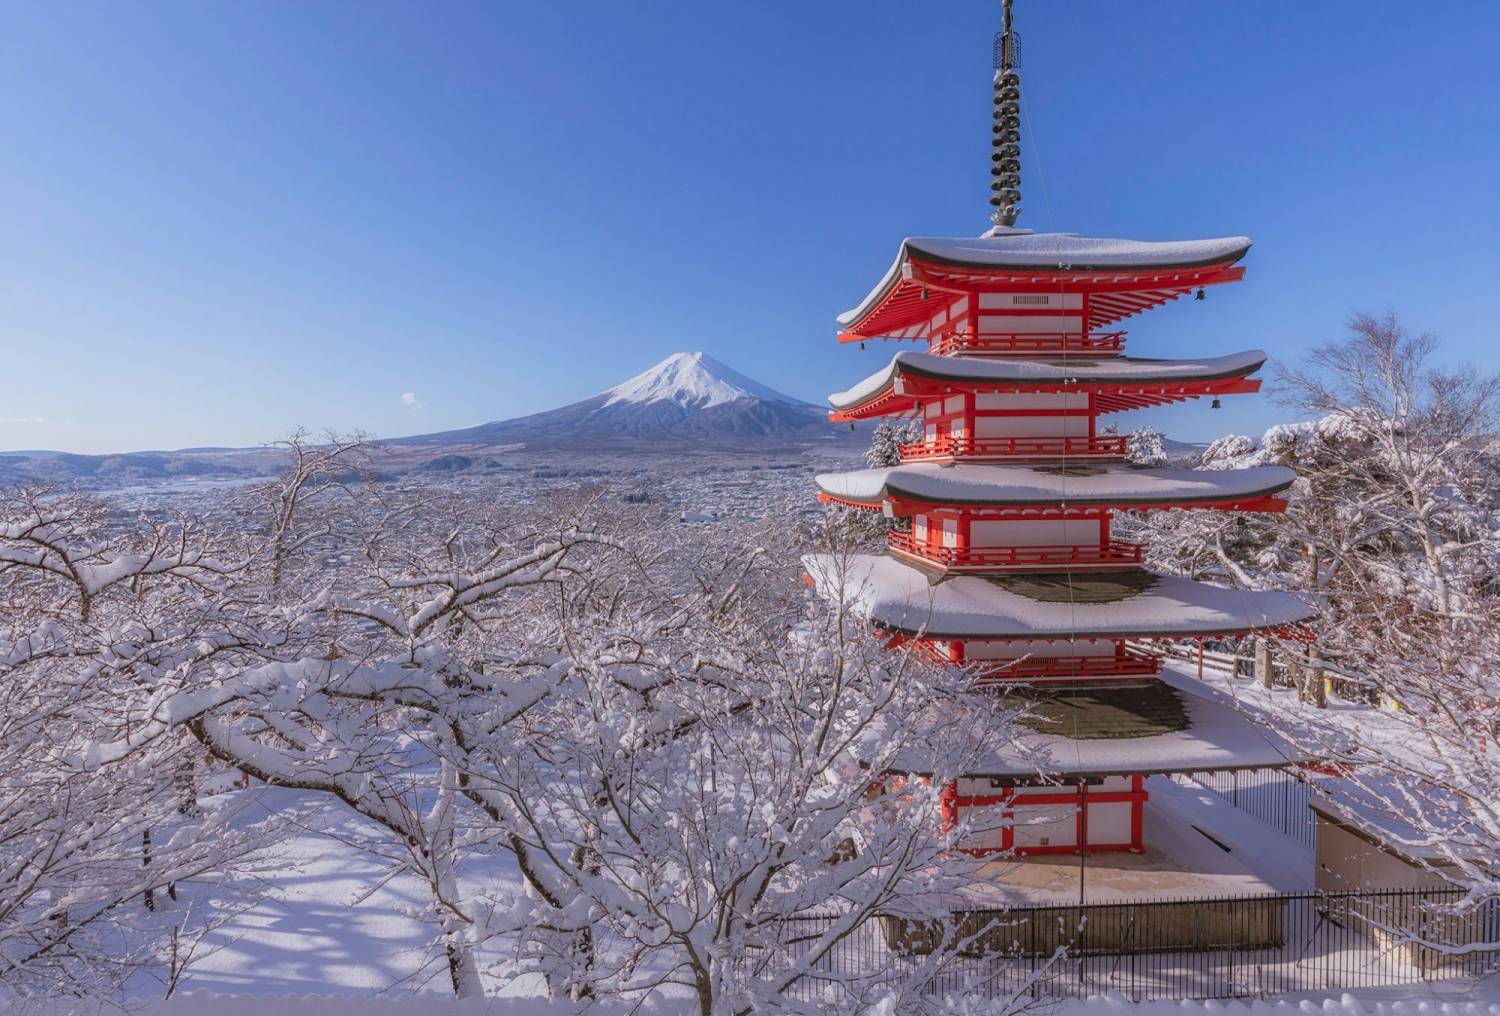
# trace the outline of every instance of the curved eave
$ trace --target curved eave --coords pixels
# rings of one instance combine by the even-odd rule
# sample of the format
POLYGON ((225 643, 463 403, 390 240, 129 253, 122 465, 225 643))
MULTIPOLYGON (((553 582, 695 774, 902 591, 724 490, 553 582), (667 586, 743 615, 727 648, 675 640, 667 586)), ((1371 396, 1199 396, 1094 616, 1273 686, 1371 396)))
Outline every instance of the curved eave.
MULTIPOLYGON (((844 400, 840 392, 829 398, 831 422, 845 422, 911 412, 923 401, 966 393, 1092 393, 1095 398, 1095 408, 1104 413, 1141 408, 1200 397, 1256 393, 1262 381, 1248 377, 1262 367, 1266 358, 1263 354, 1256 361, 1223 371, 1211 371, 1185 377, 1180 372, 1152 378, 1149 374, 1125 378, 1087 377, 1082 368, 1072 368, 1073 376, 1067 383, 1056 378, 982 378, 915 365, 895 358, 885 370, 877 387, 844 400)), ((1118 362, 1159 362, 1165 364, 1173 361, 1122 360, 1118 362)))
MULTIPOLYGON (((1252 243, 1246 236, 1194 242, 1209 252, 1197 256, 1163 256, 1157 260, 1133 255, 1126 261, 1117 256, 1080 254, 1067 248, 1070 242, 1092 242, 1091 238, 1063 235, 1066 239, 1050 240, 1055 234, 1032 235, 1043 243, 1060 243, 1060 255, 1044 252, 1048 259, 1060 258, 1065 264, 1039 263, 1036 253, 1009 255, 1002 249, 986 251, 981 259, 951 252, 954 242, 935 238, 908 238, 903 241, 901 256, 909 261, 919 261, 969 271, 1012 272, 1061 272, 1069 275, 1092 274, 1158 274, 1164 272, 1206 268, 1236 263, 1248 253, 1252 243)), ((995 243, 1006 243, 1008 238, 996 238, 995 243)), ((1176 245, 1168 243, 1159 246, 1169 249, 1176 245)))
MULTIPOLYGON (((1130 501, 1118 498, 1085 501, 1077 498, 1070 499, 1070 505, 1076 508, 1081 506, 1093 511, 1116 510, 1168 510, 1185 509, 1216 510, 1255 513, 1281 513, 1289 506, 1287 500, 1274 496, 1274 494, 1219 498, 1183 498, 1130 501)), ((1026 507, 1059 509, 1056 500, 1016 501, 938 501, 892 496, 873 501, 866 501, 820 492, 818 496, 820 503, 866 510, 882 510, 886 504, 891 504, 893 517, 904 517, 945 508, 982 506, 1002 510, 1014 508, 1019 515, 1024 515, 1026 507)))
POLYGON ((944 509, 981 508, 1025 513, 1027 509, 1059 511, 1061 501, 1070 509, 1107 510, 1165 510, 1185 508, 1254 512, 1282 512, 1286 507, 1286 501, 1275 496, 1290 487, 1295 480, 1295 473, 1283 481, 1238 491, 1206 491, 1200 494, 1174 494, 1159 492, 1090 494, 1076 489, 1062 496, 1041 492, 1031 497, 979 491, 967 495, 939 494, 902 485, 899 479, 882 483, 878 490, 865 495, 829 488, 819 476, 819 500, 824 503, 871 510, 886 510, 895 518, 944 509))
POLYGON ((976 576, 957 576, 932 585, 929 577, 898 560, 861 554, 844 563, 823 555, 810 555, 803 560, 819 593, 849 604, 876 627, 893 635, 943 641, 975 641, 1176 638, 1241 635, 1259 632, 1293 632, 1316 617, 1316 611, 1289 594, 1236 590, 1177 577, 1157 576, 1159 584, 1138 594, 1105 603, 1044 602, 1001 589, 976 576))
POLYGON ((1240 281, 1245 269, 1234 265, 1247 254, 1250 244, 1247 238, 1233 238, 1233 244, 1206 258, 1130 263, 1068 259, 1065 264, 1039 265, 1034 259, 1005 263, 1002 254, 983 260, 965 259, 920 248, 921 239, 905 239, 894 262, 876 286, 859 305, 839 315, 840 341, 849 342, 888 337, 931 314, 926 296, 929 290, 961 296, 986 292, 1034 292, 1040 287, 1076 292, 1153 294, 1133 307, 1100 307, 1088 323, 1093 327, 1117 321, 1201 287, 1240 281))
POLYGON ((1279 621, 1260 624, 1247 622, 1238 626, 1232 624, 1178 625, 1139 628, 1107 625, 1092 629, 1083 626, 1065 633, 1030 632, 998 634, 960 626, 942 632, 930 626, 905 626, 871 617, 871 624, 880 631, 895 636, 946 641, 1031 641, 1091 639, 1189 639, 1216 637, 1238 637, 1261 633, 1275 633, 1293 638, 1302 624, 1315 619, 1315 612, 1309 611, 1306 616, 1294 621, 1279 621))

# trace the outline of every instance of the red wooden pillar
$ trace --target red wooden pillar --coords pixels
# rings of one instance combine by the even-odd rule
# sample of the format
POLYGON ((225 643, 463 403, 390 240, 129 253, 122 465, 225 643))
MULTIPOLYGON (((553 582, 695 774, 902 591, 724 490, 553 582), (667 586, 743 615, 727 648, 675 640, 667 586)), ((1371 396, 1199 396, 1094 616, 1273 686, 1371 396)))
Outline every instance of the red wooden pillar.
POLYGON ((1079 853, 1087 853, 1088 846, 1087 783, 1081 775, 1078 779, 1078 811, 1076 840, 1078 847, 1079 853))
POLYGON ((965 434, 964 445, 955 447, 955 454, 963 454, 975 448, 977 436, 976 397, 974 391, 966 391, 963 396, 963 414, 965 434))
POLYGON ((957 781, 950 781, 945 786, 940 797, 940 806, 941 826, 944 833, 950 832, 957 826, 959 817, 957 804, 958 790, 957 781))
POLYGON ((1135 852, 1140 852, 1144 850, 1143 836, 1143 816, 1145 799, 1144 784, 1144 775, 1137 774, 1132 776, 1131 788, 1134 795, 1131 807, 1131 836, 1130 849, 1135 852))

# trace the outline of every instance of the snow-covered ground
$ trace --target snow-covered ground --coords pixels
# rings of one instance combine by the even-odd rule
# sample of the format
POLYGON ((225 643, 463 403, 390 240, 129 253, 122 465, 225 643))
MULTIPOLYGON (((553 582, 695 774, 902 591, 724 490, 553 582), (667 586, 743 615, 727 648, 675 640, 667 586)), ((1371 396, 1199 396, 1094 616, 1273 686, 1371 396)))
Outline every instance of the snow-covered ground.
MULTIPOLYGON (((180 983, 179 991, 265 996, 318 994, 368 998, 373 995, 409 996, 413 992, 451 993, 445 961, 433 948, 434 925, 424 919, 429 895, 407 877, 388 878, 392 865, 370 852, 358 823, 345 811, 292 791, 258 787, 236 792, 254 796, 253 813, 282 815, 302 830, 249 863, 264 882, 261 890, 226 900, 215 886, 218 904, 233 916, 203 937, 180 983)), ((470 873, 491 891, 520 884, 518 874, 507 856, 470 873)), ((210 886, 180 886, 183 912, 210 894, 210 886)), ((132 988, 139 997, 158 994, 158 979, 140 979, 132 988)), ((526 994, 530 986, 516 983, 509 990, 526 994)))
MULTIPOLYGON (((248 790, 265 810, 289 816, 303 829, 264 859, 267 888, 204 940, 173 1001, 143 1010, 159 1016, 232 1016, 240 1012, 275 1012, 284 1016, 378 1016, 382 1013, 444 1013, 549 1014, 573 1010, 542 1001, 536 983, 490 984, 508 999, 459 1004, 449 996, 445 968, 432 948, 432 925, 423 919, 423 892, 403 879, 383 879, 387 866, 359 844, 359 827, 341 812, 328 811, 287 790, 248 790)), ((1221 887, 1204 895, 1303 890, 1311 886, 1313 861, 1310 850, 1204 788, 1152 778, 1152 837, 1167 836, 1184 848, 1174 859, 1184 868, 1212 869, 1229 882, 1253 882, 1254 887, 1221 887), (1213 841, 1233 844, 1228 853, 1213 841)), ((1338 996, 1316 995, 1320 1011, 1347 1013, 1488 1013, 1500 1010, 1468 1007, 1474 985, 1456 984, 1373 989, 1356 993, 1359 998, 1383 999, 1384 1008, 1345 1003, 1338 996), (1429 1009, 1391 1008, 1388 1002, 1425 999, 1429 1009), (1445 998, 1448 1008, 1431 1008, 1445 998)), ((1296 975, 1308 942, 1297 942, 1280 960, 1268 953, 1258 961, 1259 977, 1286 977, 1276 983, 1307 984, 1296 975)), ((498 860, 469 877, 485 880, 488 889, 519 883, 514 867, 498 860)), ((1114 974, 1095 963, 1060 976, 1080 978, 1087 990, 1107 990, 1114 974)), ((1227 1003, 1173 1004, 1173 1012, 1230 1012, 1246 1010, 1227 1003)), ((1090 902, 1123 896, 1107 887, 1097 866, 1090 883, 1090 902)), ((1184 975, 1170 956, 1140 959, 1170 978, 1184 975)), ((1132 1012, 1124 1003, 1100 1000, 1085 1008, 1061 1002, 1059 1012, 1094 1012, 1105 1006, 1132 1012)), ((1154 975, 1139 963, 1131 969, 1132 984, 1154 975)), ((158 995, 158 984, 138 983, 137 997, 158 995)), ((1145 1005, 1140 1012, 1164 1011, 1159 1006, 1145 1005)), ((677 1011, 667 1002, 653 1011, 677 1011)))
MULTIPOLYGON (((1172 1001, 1132 1003, 1116 993, 1065 1002, 1043 1009, 1048 1016, 1285 1016, 1319 1013, 1329 1016, 1500 1016, 1500 984, 1493 981, 1477 985, 1435 983, 1418 988, 1304 995, 1274 1000, 1186 1002, 1172 1001)), ((555 1003, 537 998, 460 999, 426 995, 419 999, 355 998, 326 995, 253 996, 192 992, 166 1000, 130 1006, 132 1016, 412 1016, 572 1016, 586 1011, 591 1016, 664 1016, 697 1011, 687 1005, 658 1004, 632 1008, 599 1005, 583 1009, 568 1003, 555 1003)), ((47 1002, 15 1010, 13 1016, 80 1016, 107 1011, 60 1002, 47 1002)), ((985 1010, 972 1010, 973 1016, 985 1016, 985 1010)))

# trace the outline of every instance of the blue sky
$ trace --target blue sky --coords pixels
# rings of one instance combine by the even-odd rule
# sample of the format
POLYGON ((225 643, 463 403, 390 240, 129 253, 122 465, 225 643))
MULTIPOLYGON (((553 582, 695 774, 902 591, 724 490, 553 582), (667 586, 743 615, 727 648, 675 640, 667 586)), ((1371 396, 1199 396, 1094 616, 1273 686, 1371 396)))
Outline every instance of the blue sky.
MULTIPOLYGON (((0 5, 0 447, 92 452, 269 441, 298 424, 402 435, 515 416, 591 395, 677 350, 701 350, 789 394, 816 401, 876 368, 895 347, 839 348, 832 319, 873 285, 905 235, 974 235, 987 226, 989 54, 999 3, 976 0, 723 3, 37 3, 0 5)), ((1491 42, 1500 32, 1500 3, 1018 0, 1027 116, 1021 226, 1148 239, 1250 234, 1247 281, 1131 320, 1131 351, 1158 356, 1261 347, 1283 359, 1338 333, 1350 311, 1397 309, 1412 326, 1441 334, 1448 357, 1500 367, 1490 306, 1500 272, 1500 75, 1491 42)), ((1237 397, 1215 414, 1199 404, 1153 411, 1150 422, 1182 439, 1261 429, 1282 414, 1267 398, 1237 397)))

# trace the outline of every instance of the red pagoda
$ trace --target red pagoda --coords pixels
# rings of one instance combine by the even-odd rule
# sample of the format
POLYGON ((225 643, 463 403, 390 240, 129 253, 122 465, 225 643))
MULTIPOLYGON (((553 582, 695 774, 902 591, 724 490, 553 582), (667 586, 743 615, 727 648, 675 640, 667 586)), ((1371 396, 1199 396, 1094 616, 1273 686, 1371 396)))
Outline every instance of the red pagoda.
POLYGON ((1292 595, 1230 589, 1143 570, 1143 546, 1115 538, 1111 527, 1118 512, 1157 509, 1276 512, 1295 474, 1283 467, 1224 470, 1142 467, 1126 460, 1126 439, 1100 428, 1105 414, 1193 399, 1256 392, 1261 351, 1173 360, 1127 356, 1122 321, 1161 304, 1242 278, 1250 239, 1235 237, 1177 242, 1139 242, 1017 229, 1020 193, 1019 79, 1008 0, 994 83, 993 228, 977 238, 910 238, 903 242, 892 266, 864 300, 839 318, 841 343, 893 338, 925 343, 925 351, 898 352, 884 369, 830 399, 834 422, 905 416, 921 420, 921 438, 902 447, 899 466, 820 475, 821 500, 906 520, 889 534, 889 555, 807 559, 813 581, 826 595, 841 593, 895 642, 912 642, 990 682, 1024 682, 1037 716, 1032 743, 945 788, 946 817, 970 819, 969 849, 1044 853, 1143 850, 1146 775, 1286 765, 1287 748, 1234 710, 1163 670, 1145 644, 1289 631, 1313 613, 1292 595), (991 824, 971 809, 997 809, 991 824), (1038 773, 1036 752, 1053 762, 1038 773))

